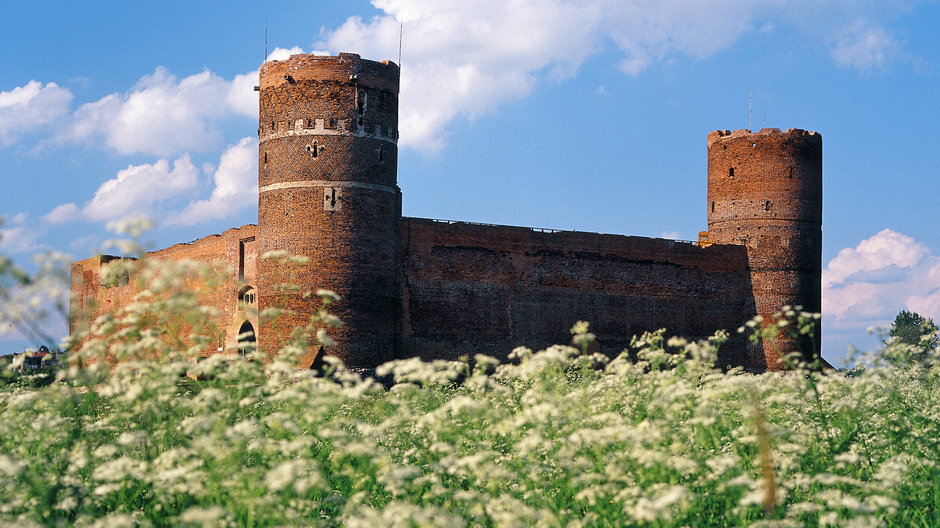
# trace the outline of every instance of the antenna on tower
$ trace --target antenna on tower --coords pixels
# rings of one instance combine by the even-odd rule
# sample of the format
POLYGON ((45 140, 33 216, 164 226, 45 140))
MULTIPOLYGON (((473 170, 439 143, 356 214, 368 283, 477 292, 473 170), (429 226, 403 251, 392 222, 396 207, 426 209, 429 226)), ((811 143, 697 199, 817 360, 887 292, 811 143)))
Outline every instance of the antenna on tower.
POLYGON ((268 56, 268 23, 267 16, 265 20, 264 35, 264 59, 262 60, 266 61, 268 56))
POLYGON ((765 102, 763 109, 763 128, 767 128, 767 107, 765 102))
POLYGON ((401 68, 402 45, 403 35, 403 22, 400 22, 400 34, 399 45, 398 64, 400 70, 401 68))
POLYGON ((752 130, 752 91, 749 87, 748 100, 748 130, 752 130))

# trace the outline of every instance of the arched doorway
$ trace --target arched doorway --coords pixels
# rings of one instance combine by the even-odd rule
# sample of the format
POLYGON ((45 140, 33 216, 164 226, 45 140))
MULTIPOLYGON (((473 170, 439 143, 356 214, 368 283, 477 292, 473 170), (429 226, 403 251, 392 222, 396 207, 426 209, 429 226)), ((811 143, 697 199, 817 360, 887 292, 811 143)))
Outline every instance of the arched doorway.
POLYGON ((325 352, 323 346, 319 346, 318 350, 310 367, 310 369, 318 371, 322 373, 324 369, 325 364, 324 360, 325 352))
POLYGON ((254 327, 249 321, 245 321, 240 327, 238 333, 238 341, 237 345, 238 353, 243 355, 254 351, 256 347, 256 335, 254 327))

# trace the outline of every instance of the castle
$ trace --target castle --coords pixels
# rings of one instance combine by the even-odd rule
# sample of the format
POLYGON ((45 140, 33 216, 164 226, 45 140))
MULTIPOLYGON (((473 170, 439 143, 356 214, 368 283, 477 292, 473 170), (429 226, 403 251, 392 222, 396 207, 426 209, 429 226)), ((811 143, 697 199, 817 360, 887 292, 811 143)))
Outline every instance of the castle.
MULTIPOLYGON (((300 284, 305 291, 329 287, 343 298, 330 308, 345 324, 330 332, 337 344, 326 348, 312 346, 302 362, 310 367, 325 353, 341 358, 350 368, 368 369, 391 359, 415 356, 450 359, 480 352, 503 357, 516 346, 540 347, 569 341, 567 330, 576 320, 588 320, 603 352, 617 353, 644 331, 665 328, 669 334, 701 339, 722 328, 733 335, 720 351, 719 363, 758 371, 783 368, 779 357, 797 344, 786 337, 754 345, 733 330, 757 314, 767 317, 784 305, 802 305, 808 312, 821 310, 822 143, 820 134, 797 129, 715 131, 708 134, 708 228, 697 243, 651 238, 492 225, 402 217, 397 172, 399 66, 389 61, 374 62, 343 52, 337 56, 292 55, 288 60, 265 62, 260 69, 258 222, 151 253, 155 259, 225 261, 234 272, 226 284, 205 295, 204 302, 218 309, 219 350, 236 348, 238 336, 255 335, 261 351, 277 352, 295 327, 305 325, 315 307, 301 292, 283 293, 275 288, 284 281, 300 284), (275 249, 310 258, 309 263, 291 271, 260 255, 275 249), (279 304, 294 312, 272 321, 258 321, 257 311, 279 304)), ((72 265, 73 325, 129 302, 135 293, 133 284, 104 287, 96 271, 114 257, 96 256, 72 265)))

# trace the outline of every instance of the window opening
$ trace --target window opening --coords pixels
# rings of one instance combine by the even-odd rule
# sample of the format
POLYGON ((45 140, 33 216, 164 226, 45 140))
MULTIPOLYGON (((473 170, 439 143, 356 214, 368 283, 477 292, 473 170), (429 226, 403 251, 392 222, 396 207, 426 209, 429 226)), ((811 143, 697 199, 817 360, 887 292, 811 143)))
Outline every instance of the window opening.
POLYGON ((734 168, 732 167, 730 168, 729 169, 729 177, 733 177, 734 175, 734 168))
POLYGON ((357 113, 361 116, 364 114, 367 108, 368 100, 368 93, 364 91, 361 91, 361 97, 359 97, 360 91, 357 91, 357 113))
POLYGON ((317 140, 312 143, 305 146, 304 149, 309 152, 312 158, 318 158, 319 146, 317 140))
POLYGON ((240 291, 238 297, 238 301, 247 304, 254 304, 256 300, 256 291, 253 286, 244 286, 240 291))

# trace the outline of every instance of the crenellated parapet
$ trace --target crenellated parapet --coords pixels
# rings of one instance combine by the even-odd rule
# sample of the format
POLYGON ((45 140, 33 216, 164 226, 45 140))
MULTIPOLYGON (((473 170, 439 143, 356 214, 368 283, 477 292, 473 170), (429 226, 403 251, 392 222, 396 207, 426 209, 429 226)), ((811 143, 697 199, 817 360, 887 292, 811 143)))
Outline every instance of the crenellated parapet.
POLYGON ((297 81, 309 81, 321 83, 343 83, 354 81, 361 86, 397 93, 400 71, 399 67, 392 61, 375 61, 363 59, 358 54, 342 52, 337 56, 330 56, 307 54, 295 54, 284 60, 274 60, 266 62, 259 69, 260 89, 274 88, 297 81))
POLYGON ((802 129, 793 128, 782 131, 778 128, 763 128, 756 132, 752 132, 750 129, 723 130, 716 130, 709 133, 707 137, 707 142, 709 147, 716 141, 721 140, 747 138, 757 138, 765 136, 770 136, 777 137, 783 135, 790 137, 802 137, 807 136, 811 139, 815 139, 821 142, 821 135, 814 131, 809 131, 802 129))

